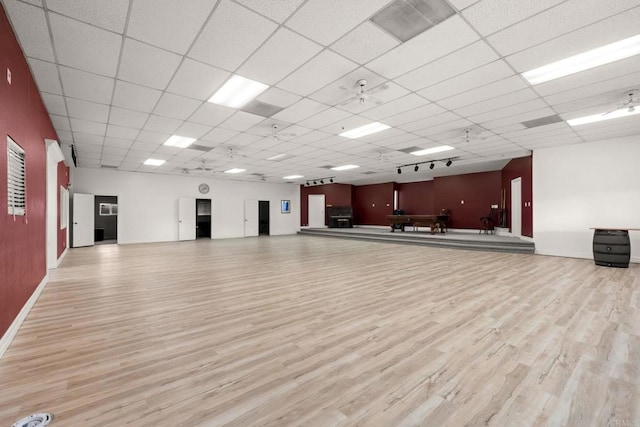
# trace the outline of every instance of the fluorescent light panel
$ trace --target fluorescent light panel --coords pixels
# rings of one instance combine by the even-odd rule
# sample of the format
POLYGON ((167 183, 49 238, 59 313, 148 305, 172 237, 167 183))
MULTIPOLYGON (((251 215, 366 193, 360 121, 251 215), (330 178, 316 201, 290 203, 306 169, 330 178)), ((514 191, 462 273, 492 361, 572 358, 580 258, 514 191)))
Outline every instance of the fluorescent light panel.
POLYGON ((177 135, 173 135, 163 144, 167 146, 172 146, 181 148, 185 148, 189 146, 195 142, 196 140, 195 138, 185 137, 177 135))
POLYGON ((240 108, 256 97, 261 93, 268 88, 268 85, 242 77, 238 75, 234 75, 207 101, 209 102, 233 108, 240 108))
POLYGON ((342 166, 333 167, 330 169, 337 171, 341 171, 353 169, 360 167, 357 165, 344 165, 342 166))
POLYGON ((632 37, 572 56, 526 72, 522 74, 532 85, 538 84, 593 68, 640 54, 640 34, 632 37))
POLYGON ((282 158, 286 156, 288 154, 281 153, 283 154, 278 154, 268 158, 266 159, 271 161, 273 160, 277 160, 282 158))
POLYGON ((339 135, 347 138, 354 139, 382 131, 390 128, 390 126, 378 122, 374 122, 339 134, 339 135))
POLYGON ((150 159, 145 160, 143 164, 145 165, 154 166, 159 166, 163 165, 166 161, 164 160, 149 158, 150 159))
POLYGON ((443 146, 432 147, 432 148, 421 150, 411 152, 410 154, 418 156, 420 156, 437 153, 452 150, 455 148, 447 145, 443 145, 443 146))
POLYGON ((246 169, 237 168, 233 168, 225 171, 223 172, 233 174, 241 173, 246 171, 246 169))
POLYGON ((629 108, 623 108, 607 114, 599 114, 568 120, 567 119, 567 123, 571 126, 576 126, 607 120, 625 117, 635 115, 640 113, 640 108, 635 108, 631 112, 629 108))
POLYGON ((301 175, 291 175, 287 176, 284 176, 283 179, 285 179, 289 180, 302 178, 305 176, 301 175))

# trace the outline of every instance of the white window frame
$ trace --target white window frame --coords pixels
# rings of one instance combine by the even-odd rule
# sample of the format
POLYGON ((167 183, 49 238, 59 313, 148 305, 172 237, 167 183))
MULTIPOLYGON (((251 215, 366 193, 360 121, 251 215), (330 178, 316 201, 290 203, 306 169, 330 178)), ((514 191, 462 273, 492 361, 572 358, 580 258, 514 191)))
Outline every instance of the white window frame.
POLYGON ((7 136, 7 192, 8 214, 15 216, 26 216, 27 193, 26 186, 26 157, 24 149, 17 144, 10 136, 7 136))

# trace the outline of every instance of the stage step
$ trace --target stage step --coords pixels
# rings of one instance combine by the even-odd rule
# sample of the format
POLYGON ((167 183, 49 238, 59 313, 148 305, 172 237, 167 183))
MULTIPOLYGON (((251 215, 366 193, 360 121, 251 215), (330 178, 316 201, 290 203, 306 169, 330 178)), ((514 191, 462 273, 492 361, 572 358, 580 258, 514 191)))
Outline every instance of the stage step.
POLYGON ((515 239, 508 241, 505 239, 500 241, 492 240, 484 240, 460 237, 452 238, 444 238, 413 235, 406 233, 399 232, 393 233, 367 232, 366 229, 361 229, 356 232, 353 231, 347 232, 330 229, 301 229, 298 234, 326 237, 353 239, 389 243, 418 245, 458 249, 529 254, 535 253, 535 246, 533 242, 524 241, 519 239, 515 239))

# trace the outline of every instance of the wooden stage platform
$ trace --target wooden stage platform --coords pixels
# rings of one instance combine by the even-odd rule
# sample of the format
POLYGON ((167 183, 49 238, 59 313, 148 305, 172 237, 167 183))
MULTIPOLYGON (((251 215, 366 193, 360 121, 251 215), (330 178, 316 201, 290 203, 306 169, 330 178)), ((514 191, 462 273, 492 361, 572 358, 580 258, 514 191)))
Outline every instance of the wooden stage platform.
POLYGON ((327 237, 367 240, 390 243, 419 245, 483 251, 488 251, 531 254, 535 253, 535 246, 533 242, 513 237, 490 234, 482 234, 470 232, 463 232, 449 231, 443 234, 437 233, 432 235, 427 229, 416 231, 390 232, 389 227, 356 227, 352 228, 301 228, 299 234, 327 237))

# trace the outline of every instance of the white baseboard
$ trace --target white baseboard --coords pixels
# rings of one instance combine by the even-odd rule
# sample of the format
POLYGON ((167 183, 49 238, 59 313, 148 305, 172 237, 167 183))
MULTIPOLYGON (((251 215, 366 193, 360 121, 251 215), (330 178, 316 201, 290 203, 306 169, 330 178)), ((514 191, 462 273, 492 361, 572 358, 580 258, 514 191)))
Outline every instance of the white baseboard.
POLYGON ((68 250, 68 247, 67 247, 60 256, 57 260, 56 265, 56 267, 60 265, 61 262, 66 255, 68 250))
POLYGON ((30 311, 35 304, 48 282, 48 274, 42 280, 25 304, 8 329, 4 334, 0 340, 0 360, 5 352, 7 350, 30 311))

